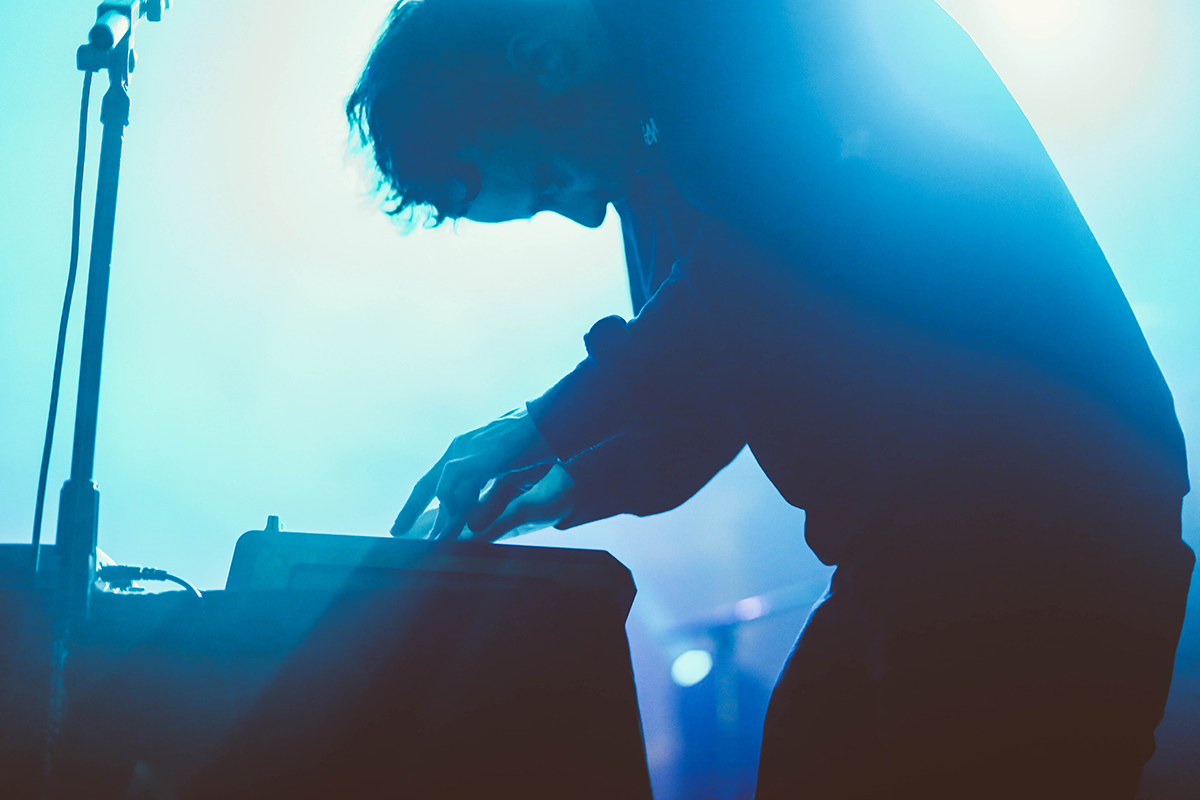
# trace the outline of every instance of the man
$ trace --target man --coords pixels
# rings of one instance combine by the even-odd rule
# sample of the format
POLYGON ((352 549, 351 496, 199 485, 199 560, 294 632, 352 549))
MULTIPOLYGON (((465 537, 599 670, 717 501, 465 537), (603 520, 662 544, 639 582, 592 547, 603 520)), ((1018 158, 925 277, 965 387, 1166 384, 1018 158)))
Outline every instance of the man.
POLYGON ((1100 249, 1023 114, 965 33, 931 0, 750 0, 737 4, 675 0, 422 0, 398 5, 347 105, 399 214, 428 207, 433 217, 499 221, 552 211, 593 227, 612 202, 621 216, 637 318, 600 320, 585 339, 589 358, 529 406, 458 438, 413 491, 392 532, 405 534, 436 495, 435 538, 495 538, 538 524, 563 528, 619 513, 655 514, 684 502, 746 444, 785 499, 806 511, 805 536, 818 557, 838 567, 830 591, 813 613, 774 692, 765 730, 758 789, 759 798, 1132 798, 1164 706, 1193 558, 1180 539, 1180 502, 1188 487, 1183 442, 1169 392, 1100 249))

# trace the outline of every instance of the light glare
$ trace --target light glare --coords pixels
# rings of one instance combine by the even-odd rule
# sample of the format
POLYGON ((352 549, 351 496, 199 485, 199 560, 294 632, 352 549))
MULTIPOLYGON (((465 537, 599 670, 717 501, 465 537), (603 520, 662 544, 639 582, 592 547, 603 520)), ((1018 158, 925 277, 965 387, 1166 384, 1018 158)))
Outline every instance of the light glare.
POLYGON ((676 684, 682 687, 689 687, 698 683, 708 675, 712 667, 712 657, 706 650, 689 650, 680 655, 674 662, 671 669, 672 678, 676 684))

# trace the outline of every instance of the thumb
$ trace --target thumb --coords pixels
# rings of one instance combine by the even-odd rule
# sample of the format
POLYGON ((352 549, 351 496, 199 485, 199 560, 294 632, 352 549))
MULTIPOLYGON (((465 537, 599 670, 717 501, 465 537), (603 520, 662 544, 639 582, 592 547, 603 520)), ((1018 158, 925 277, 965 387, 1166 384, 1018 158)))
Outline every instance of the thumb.
POLYGON ((516 529, 536 521, 538 517, 543 516, 538 512, 542 509, 541 504, 530 501, 527 493, 517 496, 491 524, 471 538, 485 542, 493 542, 511 535, 518 535, 513 533, 516 529))
POLYGON ((502 476, 493 481, 492 485, 485 491, 481 503, 467 515, 467 526, 473 532, 479 532, 486 528, 500 517, 513 500, 523 493, 522 488, 507 480, 502 476))

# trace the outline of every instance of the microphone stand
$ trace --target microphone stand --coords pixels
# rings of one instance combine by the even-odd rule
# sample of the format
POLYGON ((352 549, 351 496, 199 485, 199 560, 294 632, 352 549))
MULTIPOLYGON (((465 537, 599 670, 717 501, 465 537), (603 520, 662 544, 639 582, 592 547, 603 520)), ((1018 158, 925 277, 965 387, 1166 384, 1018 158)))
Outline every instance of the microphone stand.
POLYGON ((71 472, 60 493, 55 548, 59 561, 58 605, 54 635, 43 776, 43 796, 53 797, 63 790, 56 774, 56 747, 66 710, 65 668, 70 646, 86 625, 90 614, 91 594, 96 578, 99 492, 93 482, 101 369, 123 139, 130 113, 129 79, 137 58, 133 49, 133 32, 141 16, 157 22, 170 0, 119 0, 100 4, 97 22, 89 34, 89 44, 79 47, 76 58, 78 70, 92 72, 107 70, 110 84, 102 100, 100 119, 103 127, 89 264, 74 433, 71 472))
POLYGON ((105 55, 89 45, 81 47, 77 59, 81 70, 105 68, 109 74, 109 87, 103 98, 100 117, 103 129, 89 266, 70 478, 61 489, 55 547, 60 560, 60 586, 67 618, 76 625, 88 620, 91 588, 95 580, 99 492, 93 482, 101 368, 123 137, 129 119, 130 101, 128 91, 129 69, 133 60, 132 29, 105 55), (105 65, 97 68, 97 61, 102 58, 105 65))

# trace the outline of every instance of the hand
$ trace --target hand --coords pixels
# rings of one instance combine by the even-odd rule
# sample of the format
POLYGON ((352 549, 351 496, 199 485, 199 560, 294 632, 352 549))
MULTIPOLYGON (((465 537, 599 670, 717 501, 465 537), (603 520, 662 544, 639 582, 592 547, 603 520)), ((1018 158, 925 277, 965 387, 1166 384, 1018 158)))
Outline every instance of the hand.
POLYGON ((495 481, 504 475, 555 462, 554 455, 523 407, 482 427, 457 437, 434 467, 418 481, 392 527, 392 535, 405 535, 436 496, 440 502, 429 538, 457 539, 471 514, 474 530, 484 530, 494 521, 488 511, 499 517, 517 493, 513 484, 495 481), (495 490, 498 485, 500 494, 493 495, 485 510, 480 496, 485 487, 495 490), (510 494, 500 505, 504 493, 510 494))
POLYGON ((511 495, 515 472, 500 478, 484 493, 480 516, 468 522, 469 534, 463 538, 491 542, 513 537, 555 525, 567 516, 575 505, 575 483, 562 464, 556 461, 532 487, 517 487, 515 496, 511 495), (502 508, 498 516, 490 513, 494 508, 502 508), (506 496, 512 499, 505 503, 506 496))
MULTIPOLYGON (((468 528, 459 538, 489 542, 510 538, 557 524, 572 511, 575 499, 575 485, 572 478, 558 461, 548 469, 543 465, 505 474, 494 481, 483 493, 480 506, 468 521, 468 528)), ((400 538, 430 539, 439 508, 435 507, 427 510, 406 530, 393 528, 392 534, 400 538)))

